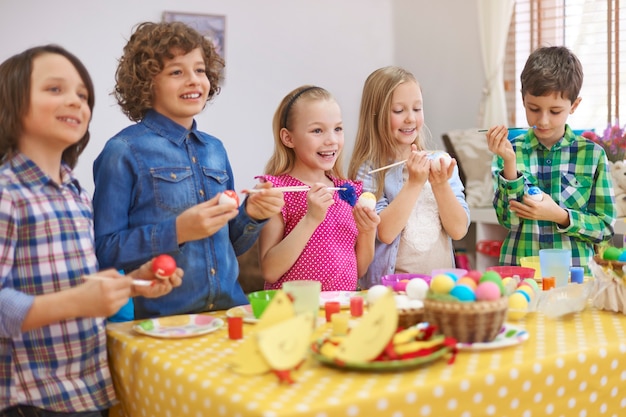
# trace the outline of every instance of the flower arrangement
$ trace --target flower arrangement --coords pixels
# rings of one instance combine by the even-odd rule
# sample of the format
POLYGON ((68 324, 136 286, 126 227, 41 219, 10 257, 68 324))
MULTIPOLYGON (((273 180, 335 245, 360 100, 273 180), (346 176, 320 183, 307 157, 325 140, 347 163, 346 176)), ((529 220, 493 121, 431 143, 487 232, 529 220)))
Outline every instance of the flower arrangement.
POLYGON ((609 124, 604 131, 603 136, 598 136, 594 131, 587 131, 582 133, 582 136, 598 144, 603 147, 609 161, 614 162, 620 161, 626 159, 626 126, 620 127, 617 121, 614 125, 609 124))

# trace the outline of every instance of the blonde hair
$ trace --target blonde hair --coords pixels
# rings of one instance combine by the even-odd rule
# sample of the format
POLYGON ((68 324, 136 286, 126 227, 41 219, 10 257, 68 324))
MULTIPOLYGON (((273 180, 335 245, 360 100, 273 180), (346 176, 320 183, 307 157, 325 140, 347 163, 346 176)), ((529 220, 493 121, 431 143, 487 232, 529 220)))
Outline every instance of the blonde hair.
MULTIPOLYGON (((291 171, 295 165, 296 157, 294 150, 285 146, 282 142, 280 132, 284 129, 289 129, 300 114, 306 110, 304 104, 308 102, 317 101, 335 101, 335 99, 328 91, 323 88, 311 85, 304 85, 293 90, 285 96, 279 105, 273 118, 274 152, 265 167, 265 174, 272 175, 279 175, 287 173, 291 171)), ((332 169, 325 174, 340 179, 346 179, 343 173, 342 160, 341 155, 338 155, 337 159, 332 169)))
MULTIPOLYGON (((367 162, 376 167, 387 165, 396 157, 397 144, 392 132, 390 122, 391 104, 393 93, 398 86, 407 82, 415 82, 419 88, 419 84, 413 74, 399 67, 393 66, 388 66, 379 69, 370 74, 366 80, 363 88, 358 126, 355 144, 349 166, 348 177, 355 180, 360 166, 367 162)), ((375 174, 377 186, 375 193, 378 199, 382 194, 385 178, 387 171, 382 171, 375 174)), ((425 139, 421 128, 414 142, 419 150, 423 150, 425 139)))

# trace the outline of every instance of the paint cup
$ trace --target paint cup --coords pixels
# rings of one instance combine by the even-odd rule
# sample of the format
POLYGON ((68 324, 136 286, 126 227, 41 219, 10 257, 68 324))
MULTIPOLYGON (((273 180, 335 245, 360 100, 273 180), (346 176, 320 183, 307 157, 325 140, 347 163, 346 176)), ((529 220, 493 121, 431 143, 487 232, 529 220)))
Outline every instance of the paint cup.
POLYGON ((243 338, 243 317, 227 317, 228 329, 228 334, 230 339, 234 340, 238 340, 243 338))
POLYGON ((570 272, 570 280, 573 284, 574 283, 582 284, 584 280, 584 268, 582 267, 571 267, 570 272))
POLYGON ((555 288, 566 286, 568 283, 571 264, 571 249, 539 249, 540 266, 542 277, 555 277, 555 288))
POLYGON ((338 313, 340 313, 341 309, 341 305, 339 301, 329 301, 325 303, 325 310, 326 322, 329 323, 332 321, 332 315, 338 313))
POLYGON ((313 317, 317 317, 320 306, 321 283, 318 281, 308 280, 285 281, 282 286, 283 291, 292 299, 295 313, 300 314, 308 312, 312 313, 313 317))

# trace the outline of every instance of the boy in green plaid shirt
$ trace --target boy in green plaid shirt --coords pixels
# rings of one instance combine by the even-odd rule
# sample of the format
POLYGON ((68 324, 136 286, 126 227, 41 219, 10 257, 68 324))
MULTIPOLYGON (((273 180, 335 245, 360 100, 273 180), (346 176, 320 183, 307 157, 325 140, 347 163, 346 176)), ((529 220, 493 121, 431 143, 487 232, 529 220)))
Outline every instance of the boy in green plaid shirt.
POLYGON ((489 149, 495 154, 492 166, 495 194, 493 202, 500 224, 509 230, 500 253, 500 265, 518 265, 521 257, 538 255, 539 249, 550 248, 572 249, 572 266, 586 266, 594 254, 594 245, 613 238, 615 218, 614 195, 606 154, 600 146, 580 136, 576 136, 566 122, 569 115, 574 113, 582 98, 578 96, 583 80, 583 70, 578 58, 565 47, 542 47, 531 53, 521 74, 521 92, 528 125, 532 127, 524 134, 509 141, 507 126, 494 126, 486 133, 489 149), (538 199, 531 198, 527 192, 530 186, 538 186, 543 193, 538 199))

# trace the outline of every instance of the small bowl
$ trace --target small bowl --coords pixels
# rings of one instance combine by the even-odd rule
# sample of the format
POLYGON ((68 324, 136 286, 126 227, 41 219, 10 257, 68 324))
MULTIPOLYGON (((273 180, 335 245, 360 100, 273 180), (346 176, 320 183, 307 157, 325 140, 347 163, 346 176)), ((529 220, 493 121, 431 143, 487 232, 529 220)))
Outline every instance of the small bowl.
POLYGON ((432 270, 431 274, 434 278, 435 275, 444 274, 450 274, 454 275, 457 279, 462 277, 466 275, 468 272, 468 270, 459 268, 444 268, 440 269, 436 269, 432 270))
POLYGON ((431 276, 423 274, 413 274, 408 273, 404 274, 394 274, 386 275, 381 278, 381 284, 388 287, 392 288, 392 290, 396 292, 400 292, 405 291, 408 281, 412 279, 420 279, 424 280, 428 284, 430 284, 431 276))
POLYGON ((511 277, 516 275, 522 280, 528 278, 534 278, 535 274, 535 269, 526 267, 518 266, 492 266, 487 268, 487 271, 494 271, 499 273, 502 278, 511 277))
POLYGON ((523 257, 519 258, 520 265, 523 267, 532 268, 535 270, 534 278, 537 280, 541 281, 542 276, 541 276, 539 256, 530 256, 528 257, 523 257))
POLYGON ((250 302, 253 313, 255 318, 259 319, 262 315, 266 308, 277 292, 279 290, 262 290, 260 291, 253 292, 247 295, 250 302))

